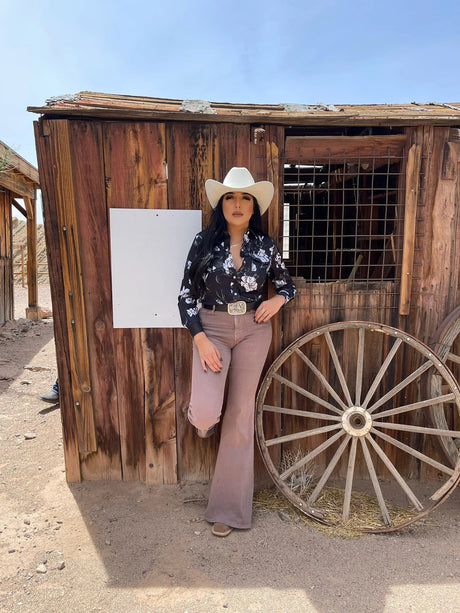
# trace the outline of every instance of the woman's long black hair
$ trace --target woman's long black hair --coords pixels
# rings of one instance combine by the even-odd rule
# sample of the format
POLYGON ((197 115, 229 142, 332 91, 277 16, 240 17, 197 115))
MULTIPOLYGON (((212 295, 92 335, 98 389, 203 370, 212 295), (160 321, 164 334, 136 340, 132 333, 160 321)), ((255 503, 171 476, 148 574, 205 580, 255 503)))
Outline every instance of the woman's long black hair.
MULTIPOLYGON (((225 234, 227 231, 227 223, 224 216, 222 204, 225 193, 219 200, 212 213, 209 225, 204 233, 203 240, 196 257, 190 268, 190 274, 192 285, 192 291, 196 299, 200 297, 203 286, 203 276, 212 257, 214 248, 225 239, 225 234)), ((254 212, 249 221, 249 229, 258 234, 265 235, 262 225, 260 209, 257 201, 254 197, 254 212)))

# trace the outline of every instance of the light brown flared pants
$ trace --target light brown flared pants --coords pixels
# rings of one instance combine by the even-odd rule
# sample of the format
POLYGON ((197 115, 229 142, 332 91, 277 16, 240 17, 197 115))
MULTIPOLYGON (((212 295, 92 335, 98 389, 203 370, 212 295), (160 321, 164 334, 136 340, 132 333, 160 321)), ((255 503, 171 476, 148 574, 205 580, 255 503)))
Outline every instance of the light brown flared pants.
POLYGON ((202 309, 200 315, 205 333, 220 351, 222 358, 222 371, 216 374, 209 369, 205 373, 201 365, 198 351, 194 343, 191 399, 188 413, 189 421, 199 429, 207 430, 220 420, 222 414, 225 384, 228 376, 228 395, 222 423, 221 438, 205 516, 208 522, 221 522, 236 528, 245 529, 251 526, 254 477, 254 418, 255 396, 262 369, 265 362, 272 336, 271 322, 259 324, 254 321, 254 311, 234 316, 227 313, 202 309))

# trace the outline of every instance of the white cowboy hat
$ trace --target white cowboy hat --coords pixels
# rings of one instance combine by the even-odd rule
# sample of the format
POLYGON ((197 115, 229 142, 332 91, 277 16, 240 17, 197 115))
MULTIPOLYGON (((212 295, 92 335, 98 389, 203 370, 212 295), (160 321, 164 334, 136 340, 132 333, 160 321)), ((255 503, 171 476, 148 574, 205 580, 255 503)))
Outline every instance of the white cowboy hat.
POLYGON ((205 185, 206 193, 212 207, 215 208, 219 200, 225 193, 237 191, 251 194, 257 201, 262 215, 268 208, 272 200, 274 192, 274 187, 272 183, 268 181, 261 181, 256 183, 248 169, 244 167, 234 167, 230 169, 222 183, 212 179, 206 180, 205 185))

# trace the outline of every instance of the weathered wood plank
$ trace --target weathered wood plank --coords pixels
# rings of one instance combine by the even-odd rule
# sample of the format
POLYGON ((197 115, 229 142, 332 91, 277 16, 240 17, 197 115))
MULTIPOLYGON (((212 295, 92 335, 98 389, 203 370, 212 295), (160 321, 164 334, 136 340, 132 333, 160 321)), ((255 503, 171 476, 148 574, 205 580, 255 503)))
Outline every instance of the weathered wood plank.
POLYGON ((11 192, 5 191, 0 191, 0 325, 7 321, 14 319, 14 289, 12 255, 12 221, 11 202, 12 196, 11 192))
POLYGON ((174 356, 174 331, 170 329, 152 329, 142 331, 144 363, 144 370, 146 378, 145 397, 146 418, 145 422, 146 428, 146 483, 152 485, 177 483, 176 419, 175 412, 175 379, 174 356))
POLYGON ((97 449, 81 458, 82 478, 90 480, 121 480, 120 436, 115 365, 115 355, 113 335, 111 287, 108 216, 106 197, 101 125, 93 122, 73 121, 70 125, 71 144, 79 234, 85 247, 81 252, 81 264, 84 283, 84 295, 88 342, 91 388, 96 427, 97 449))
MULTIPOLYGON (((255 139, 255 127, 251 128, 249 151, 249 167, 256 181, 265 180, 271 181, 275 187, 273 200, 268 210, 262 217, 263 229, 278 242, 280 234, 279 230, 282 216, 283 205, 279 198, 282 193, 283 171, 283 165, 281 155, 284 149, 284 128, 278 126, 260 125, 258 135, 255 139)), ((269 366, 282 350, 282 339, 283 309, 271 320, 272 330, 272 340, 261 379, 269 366)), ((269 483, 269 477, 258 449, 256 447, 255 460, 255 482, 258 487, 269 483)), ((265 437, 272 437, 280 434, 280 416, 273 414, 264 418, 265 437)), ((281 386, 272 386, 267 394, 266 401, 275 404, 281 404, 281 386)), ((280 447, 272 452, 272 458, 275 463, 279 459, 280 447)), ((268 297, 275 295, 273 286, 269 282, 268 291, 268 297)))
POLYGON ((15 197, 24 198, 22 197, 35 198, 36 189, 34 183, 28 181, 20 174, 14 171, 9 171, 0 173, 0 186, 11 191, 15 197))
MULTIPOLYGON (((166 171, 164 127, 160 124, 148 123, 106 123, 103 129, 104 151, 108 208, 166 208, 166 171)), ((154 440, 145 441, 147 423, 148 432, 152 431, 151 418, 155 411, 165 407, 146 406, 146 399, 150 402, 156 399, 151 395, 145 395, 151 384, 157 384, 145 370, 143 331, 131 329, 114 329, 115 356, 120 426, 121 449, 123 480, 146 480, 146 462, 151 463, 146 457, 147 450, 154 452, 154 440)))
POLYGON ((297 136, 287 137, 286 141, 284 158, 286 162, 294 164, 307 159, 311 161, 313 159, 317 162, 343 162, 345 156, 348 160, 365 158, 367 163, 368 158, 385 159, 401 156, 407 140, 406 135, 397 135, 389 136, 383 135, 381 136, 358 136, 354 137, 346 136, 322 136, 297 136))
MULTIPOLYGON (((168 195, 168 204, 170 209, 201 209, 203 213, 203 227, 207 226, 211 212, 211 208, 207 200, 204 188, 206 179, 219 177, 219 157, 220 153, 216 127, 203 124, 182 123, 167 125, 168 195)), ((187 418, 187 413, 191 387, 192 357, 192 341, 188 330, 174 330, 176 416, 178 477, 180 481, 193 481, 201 479, 209 479, 213 474, 218 442, 218 435, 206 440, 197 438, 187 418)))
POLYGON ((68 331, 67 310, 61 306, 65 304, 65 294, 61 266, 62 258, 59 237, 59 227, 57 211, 58 202, 54 180, 55 170, 53 163, 51 147, 51 135, 44 136, 41 129, 42 122, 34 122, 35 138, 40 171, 40 181, 42 193, 45 222, 44 226, 45 230, 48 262, 53 310, 54 331, 56 346, 56 356, 60 385, 60 406, 63 429, 63 446, 66 471, 66 478, 68 482, 76 482, 81 480, 81 475, 76 417, 74 409, 71 389, 69 344, 67 337, 68 331))
POLYGON ((80 453, 95 451, 97 447, 91 389, 87 335, 80 255, 81 251, 76 211, 75 193, 68 120, 51 121, 51 150, 52 162, 55 166, 54 185, 56 192, 56 203, 63 279, 65 294, 65 306, 67 317, 69 351, 71 370, 72 393, 77 425, 80 453))
POLYGON ((35 184, 35 187, 39 187, 39 175, 38 170, 18 154, 1 141, 0 142, 0 159, 6 160, 7 164, 12 166, 15 172, 22 174, 24 178, 35 184))
POLYGON ((419 194, 420 174, 422 147, 417 144, 413 144, 410 149, 408 155, 407 168, 405 210, 403 254, 401 278, 400 301, 399 311, 400 315, 408 315, 410 310, 410 300, 413 271, 415 242, 416 222, 417 210, 419 194))

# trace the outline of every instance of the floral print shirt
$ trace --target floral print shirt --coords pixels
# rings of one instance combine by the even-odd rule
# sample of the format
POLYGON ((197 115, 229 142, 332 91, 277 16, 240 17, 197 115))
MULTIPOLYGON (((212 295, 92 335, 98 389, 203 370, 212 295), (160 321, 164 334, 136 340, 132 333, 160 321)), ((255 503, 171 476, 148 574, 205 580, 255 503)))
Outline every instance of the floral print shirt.
POLYGON ((214 248, 214 254, 203 277, 204 285, 201 295, 197 298, 192 293, 192 285, 190 275, 190 268, 198 253, 205 231, 197 234, 190 249, 185 266, 184 275, 178 300, 178 304, 182 323, 187 327, 193 336, 203 330, 199 314, 200 304, 220 305, 243 300, 248 303, 262 301, 262 293, 268 277, 272 282, 276 292, 285 297, 287 303, 295 294, 295 287, 278 249, 272 238, 246 230, 241 248, 242 266, 236 271, 230 249, 230 237, 228 233, 224 240, 214 248))

